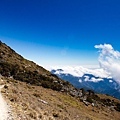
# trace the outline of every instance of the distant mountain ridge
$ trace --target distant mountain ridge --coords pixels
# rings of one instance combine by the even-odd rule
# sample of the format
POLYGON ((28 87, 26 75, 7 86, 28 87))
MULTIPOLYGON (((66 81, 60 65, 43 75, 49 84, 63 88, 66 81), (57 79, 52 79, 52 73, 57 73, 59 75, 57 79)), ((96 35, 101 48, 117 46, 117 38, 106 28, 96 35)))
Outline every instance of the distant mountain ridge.
MULTIPOLYGON (((51 69, 51 73, 52 73, 56 75, 62 79, 63 79, 68 81, 76 87, 78 88, 82 88, 94 90, 95 92, 104 94, 108 94, 119 99, 120 99, 120 87, 118 83, 108 74, 110 73, 104 73, 106 74, 102 73, 100 76, 100 73, 95 72, 94 73, 95 69, 91 71, 93 71, 93 72, 89 71, 89 69, 84 68, 87 70, 83 72, 83 66, 81 71, 80 67, 81 68, 80 66, 79 70, 77 66, 77 69, 73 68, 72 72, 69 70, 67 71, 61 68, 55 69, 51 69), (76 71, 76 76, 75 74, 76 71)), ((102 71, 102 72, 104 71, 100 69, 98 70, 97 68, 97 71, 102 71)))

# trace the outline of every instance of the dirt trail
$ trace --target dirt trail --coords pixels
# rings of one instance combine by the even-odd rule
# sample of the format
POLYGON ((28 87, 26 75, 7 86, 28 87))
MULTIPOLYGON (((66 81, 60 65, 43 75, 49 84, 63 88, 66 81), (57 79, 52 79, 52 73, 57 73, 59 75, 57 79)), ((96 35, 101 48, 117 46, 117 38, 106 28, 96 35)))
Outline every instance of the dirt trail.
POLYGON ((8 106, 6 102, 3 98, 1 93, 1 89, 5 86, 4 85, 0 85, 0 120, 11 120, 10 115, 9 107, 8 106))

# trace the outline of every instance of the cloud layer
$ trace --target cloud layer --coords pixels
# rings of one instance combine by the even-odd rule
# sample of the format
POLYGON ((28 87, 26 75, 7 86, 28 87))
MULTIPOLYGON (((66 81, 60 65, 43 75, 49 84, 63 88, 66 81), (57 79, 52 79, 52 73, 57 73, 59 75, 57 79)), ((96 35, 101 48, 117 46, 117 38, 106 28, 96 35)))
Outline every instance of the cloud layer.
POLYGON ((113 49, 115 48, 111 47, 113 46, 109 44, 103 44, 103 45, 101 44, 99 45, 95 45, 95 48, 99 49, 99 54, 100 52, 99 56, 98 60, 99 60, 100 67, 104 69, 106 72, 110 73, 110 76, 112 76, 116 82, 120 85, 120 52, 113 49))
POLYGON ((62 66, 64 67, 54 66, 56 67, 52 67, 48 70, 52 71, 50 70, 56 70, 55 74, 67 74, 65 75, 70 74, 77 77, 81 77, 85 74, 91 74, 95 76, 95 77, 99 77, 101 79, 93 79, 87 80, 90 78, 87 79, 86 77, 86 81, 97 82, 102 81, 101 77, 102 78, 111 78, 109 74, 109 73, 102 69, 91 69, 80 66, 73 66, 75 67, 71 66, 62 66))
POLYGON ((90 78, 89 76, 85 76, 84 75, 85 79, 84 81, 93 82, 99 82, 104 80, 101 78, 96 78, 94 77, 90 78))

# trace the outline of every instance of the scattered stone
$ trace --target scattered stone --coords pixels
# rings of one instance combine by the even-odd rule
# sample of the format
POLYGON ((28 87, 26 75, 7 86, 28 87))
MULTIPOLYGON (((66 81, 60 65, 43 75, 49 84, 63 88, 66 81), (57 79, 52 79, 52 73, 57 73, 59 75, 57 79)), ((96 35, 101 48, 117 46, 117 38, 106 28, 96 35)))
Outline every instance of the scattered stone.
POLYGON ((39 99, 39 101, 45 104, 47 104, 49 103, 41 99, 39 99))

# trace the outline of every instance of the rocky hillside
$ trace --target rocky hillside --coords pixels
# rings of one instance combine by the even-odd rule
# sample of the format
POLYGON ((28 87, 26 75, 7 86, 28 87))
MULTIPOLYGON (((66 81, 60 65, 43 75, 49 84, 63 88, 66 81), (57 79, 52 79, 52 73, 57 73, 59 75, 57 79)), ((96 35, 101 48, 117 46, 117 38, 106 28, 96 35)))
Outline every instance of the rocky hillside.
POLYGON ((79 98, 77 98, 72 95, 66 93, 55 91, 51 89, 47 89, 40 86, 33 85, 27 84, 24 82, 17 81, 13 79, 1 76, 0 79, 0 84, 4 84, 5 85, 1 92, 2 92, 3 95, 6 101, 9 105, 11 109, 12 113, 13 114, 11 114, 14 119, 15 120, 119 120, 120 116, 120 112, 114 109, 114 105, 120 103, 118 100, 109 96, 103 95, 98 95, 98 96, 102 101, 103 99, 103 104, 99 101, 94 102, 89 98, 88 97, 86 101, 86 98, 84 94, 84 100, 79 98))
POLYGON ((21 56, 17 54, 17 53, 4 43, 0 42, 0 84, 5 84, 4 88, 2 92, 7 101, 11 107, 15 119, 20 120, 28 120, 32 119, 37 120, 111 120, 109 119, 115 120, 119 120, 120 116, 119 111, 120 113, 120 101, 116 99, 109 96, 97 94, 93 92, 95 91, 90 90, 86 91, 82 88, 81 89, 77 89, 72 85, 70 83, 59 78, 55 75, 51 74, 51 73, 40 66, 31 61, 27 60, 21 56))

